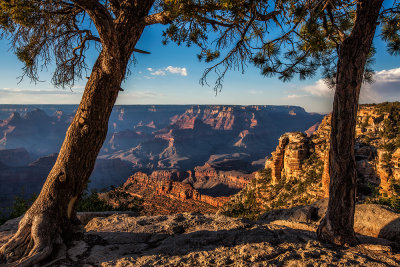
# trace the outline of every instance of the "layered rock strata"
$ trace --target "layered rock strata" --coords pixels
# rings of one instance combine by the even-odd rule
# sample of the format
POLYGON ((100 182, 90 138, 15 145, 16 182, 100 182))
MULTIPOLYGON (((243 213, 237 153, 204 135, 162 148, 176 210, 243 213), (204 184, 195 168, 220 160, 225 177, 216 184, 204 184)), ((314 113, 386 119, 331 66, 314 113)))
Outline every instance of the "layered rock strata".
MULTIPOLYGON (((227 203, 221 210, 225 214, 247 215, 252 216, 266 210, 307 204, 329 195, 329 141, 331 129, 331 116, 327 115, 322 121, 317 130, 310 136, 299 132, 283 134, 280 138, 277 148, 266 161, 264 170, 259 172, 251 183, 227 203)), ((400 203, 400 174, 399 170, 400 148, 400 102, 373 105, 361 105, 358 113, 356 129, 355 156, 357 172, 357 201, 375 201, 388 203, 394 207, 400 203)))
POLYGON ((142 199, 144 208, 141 214, 149 215, 172 214, 184 212, 216 213, 218 207, 222 206, 228 199, 228 197, 213 197, 199 193, 192 185, 186 182, 178 181, 173 179, 182 180, 183 177, 179 177, 179 172, 173 173, 169 171, 159 171, 150 175, 140 172, 134 174, 120 187, 107 193, 100 194, 100 197, 104 199, 113 206, 118 207, 121 203, 128 202, 134 198, 142 199))

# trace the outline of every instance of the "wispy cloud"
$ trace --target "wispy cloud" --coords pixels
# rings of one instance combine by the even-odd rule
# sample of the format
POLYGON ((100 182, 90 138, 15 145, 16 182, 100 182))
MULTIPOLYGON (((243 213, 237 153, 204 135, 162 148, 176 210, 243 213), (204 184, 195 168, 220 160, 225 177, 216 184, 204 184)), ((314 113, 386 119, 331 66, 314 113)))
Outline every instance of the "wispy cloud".
POLYGON ((163 70, 159 70, 152 72, 149 74, 156 76, 165 76, 166 74, 167 73, 163 70))
POLYGON ((121 92, 117 100, 117 104, 127 104, 138 103, 159 102, 166 98, 165 94, 157 92, 147 91, 123 91, 125 92, 121 92))
POLYGON ((320 79, 313 84, 302 88, 305 92, 310 94, 311 95, 322 97, 332 97, 334 93, 334 90, 330 89, 322 79, 320 79))
POLYGON ((171 73, 174 74, 178 74, 182 76, 187 76, 188 74, 187 75, 187 70, 184 66, 184 68, 169 66, 166 68, 165 69, 166 71, 171 73))
POLYGON ((395 68, 397 69, 384 70, 376 72, 373 78, 375 83, 364 85, 361 90, 360 98, 361 102, 367 103, 368 102, 396 101, 400 101, 400 68, 395 68))
POLYGON ((306 96, 304 95, 291 94, 287 96, 287 98, 292 99, 296 99, 301 98, 306 96))
MULTIPOLYGON (((360 96, 360 103, 369 103, 374 102, 376 103, 386 101, 396 101, 400 100, 400 68, 394 68, 396 69, 384 70, 375 72, 373 78, 375 83, 369 84, 363 84, 361 89, 360 96)), ((312 96, 322 98, 327 98, 331 99, 334 94, 334 90, 329 88, 321 78, 313 84, 305 86, 296 91, 301 93, 288 94, 287 98, 297 98, 301 97, 312 96)))
MULTIPOLYGON (((80 94, 83 92, 80 90, 75 90, 65 89, 53 90, 33 89, 28 89, 30 90, 18 88, 0 88, 0 93, 11 94, 17 94, 22 95, 20 94, 29 95, 47 94, 50 95, 67 95, 76 94, 80 94)), ((74 87, 71 89, 81 89, 84 87, 74 87)))
POLYGON ((155 70, 152 68, 147 68, 151 75, 156 76, 165 76, 168 74, 177 74, 182 76, 186 76, 188 75, 187 70, 185 67, 181 68, 182 67, 177 67, 169 66, 164 68, 156 70, 155 70))

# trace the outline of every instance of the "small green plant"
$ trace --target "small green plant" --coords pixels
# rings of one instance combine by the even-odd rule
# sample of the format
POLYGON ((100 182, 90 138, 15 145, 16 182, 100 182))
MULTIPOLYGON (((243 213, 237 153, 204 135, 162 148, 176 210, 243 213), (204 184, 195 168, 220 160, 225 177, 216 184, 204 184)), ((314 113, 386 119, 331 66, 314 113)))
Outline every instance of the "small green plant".
POLYGON ((85 192, 82 196, 78 203, 77 207, 77 211, 82 212, 92 212, 109 211, 114 210, 112 206, 108 205, 106 201, 100 199, 98 195, 96 190, 92 190, 90 194, 86 191, 85 192))
POLYGON ((90 194, 86 191, 80 200, 77 207, 77 211, 84 212, 90 212, 113 211, 131 211, 140 212, 143 208, 143 200, 138 198, 134 198, 131 200, 127 200, 130 195, 125 192, 120 191, 116 190, 109 192, 110 196, 117 202, 118 206, 114 207, 108 204, 106 200, 100 199, 98 194, 96 190, 92 190, 90 194))
POLYGON ((28 199, 26 199, 19 195, 15 197, 12 206, 10 207, 3 208, 3 212, 0 212, 0 225, 9 220, 15 218, 22 216, 30 207, 33 203, 36 200, 37 196, 36 194, 32 194, 28 199))
POLYGON ((262 183, 266 184, 271 182, 272 178, 272 170, 269 168, 265 168, 267 169, 262 169, 258 171, 257 172, 259 176, 258 183, 262 183))

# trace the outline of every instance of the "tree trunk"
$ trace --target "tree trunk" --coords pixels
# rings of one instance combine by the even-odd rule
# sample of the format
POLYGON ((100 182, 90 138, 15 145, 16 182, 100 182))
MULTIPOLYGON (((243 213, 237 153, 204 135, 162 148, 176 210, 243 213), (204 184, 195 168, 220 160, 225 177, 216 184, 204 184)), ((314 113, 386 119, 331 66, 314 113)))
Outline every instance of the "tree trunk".
POLYGON ((121 83, 125 73, 125 69, 115 68, 111 71, 104 70, 111 61, 103 50, 95 64, 87 84, 80 104, 76 114, 69 128, 55 164, 49 174, 39 196, 20 222, 18 231, 14 237, 0 249, 0 254, 5 262, 12 262, 23 259, 24 265, 28 266, 34 262, 38 262, 49 255, 52 250, 52 244, 55 240, 60 242, 61 233, 69 227, 71 219, 74 213, 76 203, 86 186, 90 175, 94 167, 96 158, 106 137, 108 125, 108 120, 117 97, 121 83))
POLYGON ((99 33, 103 49, 94 65, 76 114, 69 128, 55 164, 50 172, 38 198, 20 221, 17 233, 0 250, 0 264, 5 263, 11 266, 31 266, 44 260, 50 255, 57 244, 63 242, 63 234, 68 233, 72 222, 75 217, 77 202, 86 187, 98 154, 106 138, 108 127, 108 121, 125 76, 128 64, 136 45, 140 38, 146 25, 143 23, 143 19, 150 11, 155 0, 144 0, 140 1, 129 1, 120 6, 117 11, 118 19, 112 20, 107 10, 96 1, 74 1, 79 4, 79 8, 83 8, 93 21, 99 33))
POLYGON ((335 96, 333 105, 331 139, 330 138, 329 170, 330 180, 328 209, 317 231, 318 237, 324 241, 340 245, 354 245, 358 243, 354 231, 354 218, 356 195, 356 168, 354 151, 355 135, 355 130, 360 89, 363 81, 363 75, 368 54, 371 48, 372 42, 374 36, 380 9, 382 5, 383 0, 365 0, 359 2, 357 9, 355 24, 351 33, 344 41, 340 48, 337 71, 335 96))

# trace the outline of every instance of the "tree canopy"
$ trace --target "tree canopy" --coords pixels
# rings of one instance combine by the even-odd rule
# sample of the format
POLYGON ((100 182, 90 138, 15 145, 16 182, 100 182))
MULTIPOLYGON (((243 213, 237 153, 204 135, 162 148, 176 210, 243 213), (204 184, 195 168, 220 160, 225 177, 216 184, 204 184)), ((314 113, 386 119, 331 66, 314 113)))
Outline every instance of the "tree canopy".
MULTIPOLYGON (((34 80, 38 80, 38 70, 54 61, 56 67, 51 81, 57 86, 70 86, 83 77, 83 71, 90 71, 86 61, 86 52, 92 46, 99 49, 107 46, 107 27, 98 27, 103 19, 118 25, 127 23, 134 18, 145 25, 160 23, 170 25, 163 33, 164 44, 170 41, 189 46, 196 45, 202 49, 197 58, 206 62, 216 62, 205 71, 202 82, 206 83, 207 74, 214 70, 218 75, 215 86, 220 89, 225 74, 229 69, 244 70, 247 62, 261 68, 262 75, 269 77, 276 76, 284 82, 296 77, 301 80, 314 76, 319 69, 329 85, 333 86, 336 70, 336 66, 340 45, 349 34, 353 26, 358 1, 323 0, 319 1, 304 0, 300 1, 286 0, 260 1, 238 0, 178 0, 152 1, 152 14, 127 14, 129 5, 138 5, 137 1, 79 1, 1 0, 0 25, 3 31, 3 36, 9 37, 13 48, 19 59, 25 63, 24 74, 34 80), (90 7, 94 8, 95 12, 87 12, 90 7)), ((381 11, 378 23, 382 25, 381 38, 387 42, 389 52, 395 56, 400 52, 399 11, 399 0, 393 0, 391 5, 381 11)), ((376 51, 372 48, 364 79, 370 81, 372 77, 372 57, 376 51)), ((142 53, 147 52, 136 48, 133 52, 142 53)))
POLYGON ((60 242, 68 231, 75 217, 77 199, 82 195, 94 166, 95 160, 106 137, 108 120, 134 53, 149 53, 136 47, 145 27, 155 24, 169 24, 164 33, 164 43, 171 41, 180 44, 200 46, 198 58, 212 64, 204 73, 202 81, 206 83, 207 75, 214 70, 218 76, 214 86, 216 90, 220 89, 226 72, 232 69, 244 70, 247 64, 253 64, 261 69, 261 73, 266 76, 276 76, 285 82, 295 77, 305 79, 316 74, 319 68, 330 85, 336 88, 333 114, 330 153, 330 200, 327 213, 318 233, 324 240, 338 244, 352 243, 355 238, 353 227, 356 179, 354 153, 354 135, 359 93, 362 81, 371 79, 371 69, 365 67, 371 60, 374 51, 371 46, 377 24, 381 22, 381 36, 387 43, 390 54, 397 55, 400 50, 400 11, 399 0, 388 1, 382 8, 383 0, 274 0, 270 1, 252 0, 65 0, 58 1, 43 0, 0 0, 0 23, 1 37, 9 39, 13 50, 25 64, 24 75, 37 82, 40 70, 51 63, 55 65, 52 81, 55 86, 72 86, 86 71, 91 72, 77 112, 68 130, 56 162, 48 176, 41 193, 20 222, 18 231, 0 250, 0 263, 15 263, 21 266, 30 266, 46 259, 52 252, 56 242, 60 242), (86 56, 91 46, 98 50, 98 57, 93 67, 87 65, 86 56))

